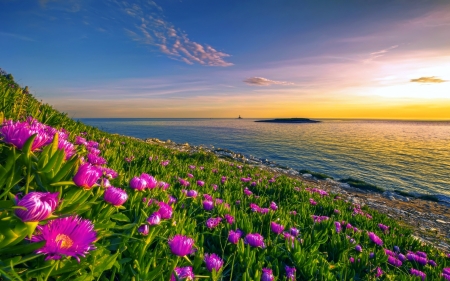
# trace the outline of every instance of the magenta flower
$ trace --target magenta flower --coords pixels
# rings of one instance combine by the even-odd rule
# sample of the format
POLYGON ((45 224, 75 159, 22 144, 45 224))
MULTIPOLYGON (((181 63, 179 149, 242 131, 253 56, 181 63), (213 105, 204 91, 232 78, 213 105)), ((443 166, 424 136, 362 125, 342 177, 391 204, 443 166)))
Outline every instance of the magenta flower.
POLYGON ((261 210, 261 208, 257 205, 253 203, 250 203, 250 207, 253 212, 260 212, 261 210))
POLYGON ((168 243, 172 253, 178 256, 185 256, 192 253, 193 251, 193 247, 194 241, 192 238, 178 234, 168 240, 168 243))
POLYGON ((316 204, 317 206, 317 202, 313 200, 315 199, 310 198, 309 200, 310 204, 315 206, 316 204))
POLYGON ((225 214, 224 216, 225 220, 229 223, 227 224, 233 224, 235 220, 236 219, 232 216, 228 214, 225 214))
POLYGON ((383 242, 376 234, 372 232, 368 232, 369 238, 372 242, 380 246, 384 245, 383 244, 383 242))
POLYGON ((244 239, 244 243, 247 244, 248 244, 253 247, 258 247, 265 248, 264 239, 264 238, 261 234, 257 233, 250 233, 249 235, 248 233, 244 239))
POLYGON ((210 210, 214 209, 214 202, 208 200, 204 200, 203 203, 203 208, 207 211, 212 211, 210 210))
POLYGON ((149 226, 145 224, 141 225, 138 229, 138 232, 144 236, 147 236, 149 232, 149 226))
POLYGON ((212 184, 213 190, 216 191, 217 191, 218 187, 216 184, 212 184))
POLYGON ((355 260, 354 257, 350 257, 349 259, 350 263, 354 263, 355 260))
POLYGON ((272 270, 272 269, 267 268, 263 268, 262 270, 261 281, 273 281, 275 277, 274 276, 272 270))
POLYGON ((197 182, 197 186, 198 185, 202 187, 204 186, 205 182, 200 180, 198 180, 197 182))
POLYGON ((160 215, 162 219, 170 219, 172 216, 173 210, 171 206, 170 205, 163 202, 159 202, 159 210, 157 211, 160 215))
POLYGON ((290 234, 294 236, 294 237, 298 236, 300 231, 299 230, 299 229, 293 227, 291 228, 290 229, 290 234))
POLYGON ((241 178, 241 181, 244 182, 250 182, 252 180, 249 176, 248 178, 241 178))
POLYGON ((87 144, 86 139, 80 136, 76 136, 75 139, 75 144, 78 145, 85 145, 87 144))
POLYGON ((276 203, 272 201, 270 204, 270 209, 274 210, 275 212, 278 208, 278 207, 276 203))
POLYGON ((188 173, 187 176, 190 178, 194 178, 193 174, 188 173))
POLYGON ((161 221, 161 215, 157 212, 153 212, 155 213, 151 214, 147 220, 147 222, 151 225, 159 225, 161 221))
POLYGON ((399 267, 403 264, 402 263, 400 260, 393 256, 389 256, 388 259, 388 263, 394 266, 399 267))
POLYGON ((170 184, 162 181, 161 180, 158 184, 158 187, 164 190, 167 190, 170 186, 170 184))
POLYGON ((244 193, 248 196, 252 195, 253 194, 246 186, 244 189, 244 193))
POLYGON ((26 207, 26 210, 20 209, 16 209, 15 213, 21 220, 25 222, 36 221, 40 221, 48 218, 56 208, 58 204, 58 198, 59 192, 54 193, 46 192, 30 192, 21 199, 19 200, 16 195, 16 206, 26 207))
POLYGON ((296 279, 295 275, 296 273, 296 268, 294 267, 285 266, 286 276, 289 281, 295 281, 296 279))
POLYGON ((104 196, 104 200, 109 203, 115 206, 120 206, 124 204, 128 198, 126 191, 122 190, 122 189, 111 186, 105 190, 104 196))
POLYGON ((142 173, 140 177, 142 179, 147 183, 146 188, 152 189, 156 187, 158 182, 157 181, 154 177, 148 174, 144 173, 142 173))
POLYGON ((31 151, 34 151, 52 142, 53 135, 49 135, 46 131, 46 126, 40 123, 33 119, 31 124, 27 122, 13 122, 12 120, 8 120, 4 122, 2 127, 0 130, 0 136, 3 136, 3 142, 8 143, 18 148, 18 149, 22 149, 25 143, 32 135, 37 134, 33 142, 31 147, 31 151))
POLYGON ((176 281, 180 280, 191 281, 195 279, 195 276, 193 272, 193 268, 191 266, 186 266, 188 267, 177 267, 174 269, 176 276, 177 274, 178 280, 173 273, 171 276, 171 277, 170 281, 176 281))
POLYGON ((177 199, 174 197, 170 195, 169 196, 168 204, 171 205, 177 202, 177 199))
POLYGON ((143 191, 147 186, 147 181, 145 179, 138 177, 133 177, 130 182, 130 188, 131 188, 137 191, 143 191))
POLYGON ((92 153, 87 155, 88 162, 92 164, 93 165, 103 165, 107 164, 107 161, 102 157, 92 153))
POLYGON ((240 229, 235 230, 237 231, 230 230, 229 233, 228 240, 230 243, 237 244, 239 239, 242 237, 243 233, 240 229))
POLYGON ((67 160, 71 158, 76 152, 75 146, 70 142, 64 139, 59 139, 58 142, 58 148, 59 150, 63 150, 65 154, 65 160, 67 160))
POLYGON ((210 229, 212 229, 218 226, 222 219, 223 218, 218 217, 216 218, 209 218, 206 222, 207 227, 210 229))
POLYGON ((102 167, 102 171, 104 176, 109 179, 113 179, 117 177, 118 175, 118 173, 114 170, 110 168, 104 167, 102 167))
POLYGON ((283 225, 275 223, 276 222, 271 222, 270 226, 272 231, 273 232, 277 234, 281 234, 283 231, 285 227, 283 225))
POLYGON ((376 275, 375 276, 377 277, 381 277, 382 276, 384 272, 382 271, 380 267, 377 267, 376 270, 376 275))
POLYGON ((190 185, 191 184, 187 181, 181 178, 179 180, 180 185, 181 185, 186 187, 190 185))
POLYGON ((162 161, 161 164, 161 165, 165 167, 166 166, 171 162, 168 160, 164 160, 166 161, 162 161))
POLYGON ((80 218, 76 216, 69 217, 59 218, 50 221, 44 226, 37 225, 37 233, 32 237, 31 241, 34 242, 46 241, 46 245, 36 251, 37 254, 43 254, 47 255, 46 260, 54 259, 55 260, 61 259, 62 256, 70 256, 75 258, 80 261, 79 256, 85 257, 86 254, 91 250, 95 249, 93 243, 97 238, 94 230, 94 226, 91 221, 80 218))
POLYGON ((216 269, 217 273, 222 267, 224 262, 219 256, 214 253, 210 254, 205 254, 204 260, 206 264, 206 268, 211 272, 216 269))
POLYGON ((76 185, 85 189, 91 189, 101 177, 102 173, 101 169, 92 165, 88 163, 83 163, 79 168, 77 172, 73 178, 73 180, 76 185))
POLYGON ((422 281, 425 280, 426 276, 427 275, 423 272, 413 268, 410 269, 410 274, 412 275, 421 277, 422 281))

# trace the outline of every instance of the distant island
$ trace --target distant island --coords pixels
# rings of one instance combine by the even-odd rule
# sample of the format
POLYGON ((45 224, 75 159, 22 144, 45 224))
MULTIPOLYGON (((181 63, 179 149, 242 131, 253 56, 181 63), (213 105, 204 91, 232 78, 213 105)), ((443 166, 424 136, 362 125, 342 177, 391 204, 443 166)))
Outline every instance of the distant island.
POLYGON ((262 120, 257 120, 253 122, 262 122, 279 123, 317 123, 321 121, 312 120, 307 118, 282 118, 278 119, 262 120))

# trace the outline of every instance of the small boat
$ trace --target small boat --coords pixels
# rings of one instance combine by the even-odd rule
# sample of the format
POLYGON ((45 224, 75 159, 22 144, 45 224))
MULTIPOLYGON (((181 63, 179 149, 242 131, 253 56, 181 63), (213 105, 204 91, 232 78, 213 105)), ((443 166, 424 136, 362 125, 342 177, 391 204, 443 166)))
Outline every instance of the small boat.
POLYGON ((238 120, 239 119, 243 119, 239 114, 238 120))

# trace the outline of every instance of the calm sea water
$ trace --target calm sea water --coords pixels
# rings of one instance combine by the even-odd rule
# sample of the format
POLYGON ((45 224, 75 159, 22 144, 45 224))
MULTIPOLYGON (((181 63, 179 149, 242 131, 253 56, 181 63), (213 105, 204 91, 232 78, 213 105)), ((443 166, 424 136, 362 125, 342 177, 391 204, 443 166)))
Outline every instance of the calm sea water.
POLYGON ((290 124, 258 123, 251 119, 146 119, 80 119, 86 124, 97 127, 107 132, 137 137, 144 139, 148 138, 169 139, 176 142, 218 147, 270 160, 295 169, 304 169, 324 173, 339 179, 349 177, 360 179, 384 188, 425 193, 450 195, 450 122, 339 120, 324 120, 320 123, 308 124, 290 124))

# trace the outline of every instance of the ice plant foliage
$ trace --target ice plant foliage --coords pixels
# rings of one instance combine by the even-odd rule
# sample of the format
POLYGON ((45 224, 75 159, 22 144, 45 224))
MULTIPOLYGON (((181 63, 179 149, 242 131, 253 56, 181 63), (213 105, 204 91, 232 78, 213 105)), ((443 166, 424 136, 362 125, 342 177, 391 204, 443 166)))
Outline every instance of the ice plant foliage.
POLYGON ((80 218, 76 216, 69 217, 59 218, 49 221, 45 226, 37 226, 37 231, 30 241, 35 242, 46 241, 46 245, 37 250, 36 253, 46 254, 46 260, 52 259, 55 260, 60 259, 64 256, 70 256, 75 258, 80 261, 79 257, 84 257, 87 253, 96 248, 93 244, 96 239, 96 233, 94 230, 94 226, 91 221, 80 218))
POLYGON ((58 204, 58 197, 59 193, 41 192, 31 192, 26 195, 20 200, 16 196, 16 205, 22 207, 26 208, 26 210, 22 209, 16 209, 15 213, 22 221, 27 222, 36 221, 40 221, 48 218, 56 208, 58 204))

